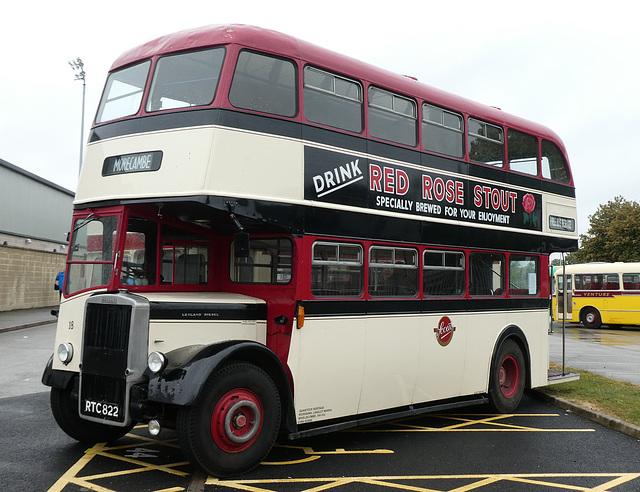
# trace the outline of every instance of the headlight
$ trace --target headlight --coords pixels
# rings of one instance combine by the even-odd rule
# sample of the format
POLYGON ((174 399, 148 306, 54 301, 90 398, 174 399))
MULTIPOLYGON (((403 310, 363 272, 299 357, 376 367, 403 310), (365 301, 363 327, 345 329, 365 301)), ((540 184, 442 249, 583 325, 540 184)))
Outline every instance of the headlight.
POLYGON ((148 368, 154 373, 158 373, 162 371, 166 366, 167 361, 165 356, 159 352, 152 352, 148 357, 148 368))
POLYGON ((73 346, 69 343, 61 343, 58 347, 57 351, 57 355, 60 361, 65 365, 69 364, 73 357, 73 346))

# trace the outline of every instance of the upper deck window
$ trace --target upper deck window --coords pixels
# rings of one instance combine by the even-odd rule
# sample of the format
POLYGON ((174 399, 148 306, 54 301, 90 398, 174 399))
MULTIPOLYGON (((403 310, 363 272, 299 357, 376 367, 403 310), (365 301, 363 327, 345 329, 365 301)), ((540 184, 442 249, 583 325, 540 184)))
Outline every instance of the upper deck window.
POLYGON ((462 115, 425 103, 423 106, 422 127, 423 133, 423 145, 425 149, 431 151, 456 157, 463 157, 464 153, 463 146, 463 130, 462 115))
POLYGON ((249 51, 244 51, 239 54, 229 94, 229 101, 234 107, 277 115, 291 117, 295 116, 297 111, 296 88, 296 72, 295 65, 290 61, 249 51))
POLYGON ((305 117, 310 121, 333 127, 358 133, 362 132, 363 128, 362 107, 362 91, 360 83, 308 66, 304 69, 304 109, 305 117))
POLYGON ((185 107, 208 105, 213 101, 219 79, 225 52, 224 48, 220 47, 202 51, 183 53, 163 57, 157 62, 152 82, 146 110, 150 112, 185 107))
POLYGON ((415 146, 417 142, 417 118, 416 103, 411 99, 374 87, 370 87, 368 92, 369 102, 369 130, 372 136, 389 141, 411 146, 415 146))
POLYGON ((469 118, 468 123, 469 158, 473 161, 500 167, 503 167, 504 157, 504 140, 502 128, 473 118, 469 118))
POLYGON ((150 61, 146 61, 112 73, 108 77, 103 95, 101 100, 96 118, 96 123, 100 123, 136 114, 139 111, 150 67, 150 61))
POLYGON ((544 178, 550 179, 564 183, 570 183, 570 178, 567 163, 562 153, 555 144, 544 139, 541 146, 542 152, 542 174, 544 178))
POLYGON ((508 155, 509 166, 511 170, 535 176, 538 176, 538 142, 536 137, 522 133, 512 129, 508 129, 507 133, 508 155))

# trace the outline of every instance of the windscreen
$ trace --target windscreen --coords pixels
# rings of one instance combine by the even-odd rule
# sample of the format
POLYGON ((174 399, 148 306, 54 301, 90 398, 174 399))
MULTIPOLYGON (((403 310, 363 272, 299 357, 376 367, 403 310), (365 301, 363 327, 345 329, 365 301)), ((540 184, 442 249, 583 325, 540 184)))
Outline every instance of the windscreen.
POLYGON ((113 267, 115 242, 118 220, 116 216, 90 217, 80 218, 75 221, 70 247, 67 275, 65 281, 65 295, 69 295, 86 289, 108 285, 110 281, 113 267))
POLYGON ((150 65, 150 61, 146 61, 114 72, 109 75, 99 107, 96 119, 96 123, 100 123, 136 114, 139 110, 143 96, 150 65))

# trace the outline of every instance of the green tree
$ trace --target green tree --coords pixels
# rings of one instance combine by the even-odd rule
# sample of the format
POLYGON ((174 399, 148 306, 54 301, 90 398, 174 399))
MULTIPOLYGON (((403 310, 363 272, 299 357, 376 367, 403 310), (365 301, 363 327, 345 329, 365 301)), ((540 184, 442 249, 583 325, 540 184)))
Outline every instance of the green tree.
POLYGON ((623 262, 640 261, 640 204, 634 201, 625 200, 622 196, 616 196, 614 200, 599 206, 596 212, 589 217, 590 223, 589 229, 586 235, 580 235, 580 247, 578 251, 569 255, 567 259, 568 263, 580 263, 600 261, 605 262, 623 262))

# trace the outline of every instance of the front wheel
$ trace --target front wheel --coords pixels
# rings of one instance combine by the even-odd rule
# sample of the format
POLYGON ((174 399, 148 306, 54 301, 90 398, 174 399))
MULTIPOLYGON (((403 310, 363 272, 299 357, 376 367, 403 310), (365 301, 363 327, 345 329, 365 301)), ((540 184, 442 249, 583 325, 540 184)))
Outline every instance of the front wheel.
POLYGON ((254 365, 246 363, 236 363, 224 367, 212 375, 202 389, 201 395, 194 405, 178 409, 177 430, 181 448, 188 459, 207 473, 219 477, 234 475, 246 472, 259 465, 272 448, 278 433, 280 423, 281 405, 279 395, 275 384, 266 372, 254 365))
POLYGON ((68 435, 79 442, 88 443, 107 442, 115 440, 125 435, 132 429, 133 425, 120 427, 102 424, 86 420, 80 417, 79 413, 78 402, 71 397, 71 387, 67 389, 56 388, 51 388, 50 402, 53 415, 60 428, 68 435))
POLYGON ((489 394, 491 403, 498 412, 503 413, 509 413, 514 411, 520 403, 524 390, 526 375, 526 368, 523 353, 519 346, 514 340, 508 339, 501 344, 497 357, 493 360, 490 377, 490 387, 489 394))
POLYGON ((583 325, 587 328, 593 329, 597 329, 601 327, 602 323, 601 317, 599 312, 594 308, 587 308, 581 313, 582 321, 583 325))

